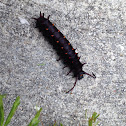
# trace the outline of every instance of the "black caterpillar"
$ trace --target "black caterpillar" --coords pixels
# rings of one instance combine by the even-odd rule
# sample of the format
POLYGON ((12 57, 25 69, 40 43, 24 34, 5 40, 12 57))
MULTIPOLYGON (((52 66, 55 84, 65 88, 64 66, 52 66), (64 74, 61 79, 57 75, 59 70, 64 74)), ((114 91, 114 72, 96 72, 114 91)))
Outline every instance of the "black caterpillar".
POLYGON ((86 74, 94 78, 96 78, 96 77, 92 72, 92 75, 87 73, 82 70, 82 66, 87 63, 83 63, 83 64, 79 61, 80 57, 78 57, 76 52, 75 51, 75 50, 70 43, 65 37, 49 20, 50 15, 46 18, 44 18, 44 12, 42 16, 41 12, 40 11, 40 17, 38 18, 32 18, 36 20, 36 28, 38 28, 41 33, 42 31, 42 34, 46 37, 56 50, 60 57, 59 60, 62 59, 63 61, 66 65, 64 68, 67 66, 71 69, 70 70, 68 74, 67 75, 71 72, 75 73, 74 74, 74 78, 75 76, 76 78, 74 85, 70 90, 65 93, 67 93, 71 91, 72 91, 76 84, 77 80, 79 80, 83 78, 83 74, 86 74))

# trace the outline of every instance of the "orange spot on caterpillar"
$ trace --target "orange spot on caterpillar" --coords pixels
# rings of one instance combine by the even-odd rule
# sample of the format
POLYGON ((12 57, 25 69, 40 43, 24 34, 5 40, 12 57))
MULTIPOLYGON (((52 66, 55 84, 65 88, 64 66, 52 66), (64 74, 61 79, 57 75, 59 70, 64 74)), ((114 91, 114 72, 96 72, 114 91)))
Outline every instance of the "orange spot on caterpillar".
POLYGON ((55 41, 58 43, 59 43, 59 41, 55 41))
POLYGON ((67 44, 70 45, 70 43, 67 44))
POLYGON ((65 54, 67 54, 66 52, 65 54))
POLYGON ((58 32, 60 32, 59 29, 58 32))
POLYGON ((54 35, 51 35, 52 38, 54 35))
POLYGON ((63 47, 60 48, 63 49, 63 47))
POLYGON ((76 53, 75 53, 76 55, 78 54, 76 53))
POLYGON ((62 37, 65 38, 65 37, 66 36, 62 37))
POLYGON ((54 26, 54 24, 51 25, 54 26))
POLYGON ((79 75, 82 76, 83 76, 83 74, 79 75))
POLYGON ((48 30, 48 28, 45 29, 48 30))
POLYGON ((71 49, 74 50, 74 48, 71 49))

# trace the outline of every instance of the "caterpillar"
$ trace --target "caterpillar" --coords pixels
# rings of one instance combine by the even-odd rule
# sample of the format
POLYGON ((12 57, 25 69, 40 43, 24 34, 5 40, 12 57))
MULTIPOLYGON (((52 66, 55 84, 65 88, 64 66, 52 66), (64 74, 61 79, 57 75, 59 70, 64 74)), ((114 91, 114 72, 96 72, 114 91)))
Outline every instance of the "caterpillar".
POLYGON ((54 24, 51 23, 49 19, 50 15, 46 18, 44 16, 44 12, 42 15, 40 10, 40 17, 38 18, 32 18, 36 20, 36 28, 38 28, 41 33, 42 31, 43 37, 44 35, 47 40, 48 38, 48 40, 53 46, 53 47, 56 51, 60 58, 59 57, 59 61, 61 58, 66 66, 64 68, 68 66, 70 69, 70 70, 67 74, 67 75, 72 72, 73 72, 75 79, 76 77, 75 82, 72 88, 65 93, 68 93, 73 90, 77 82, 77 80, 78 80, 82 79, 84 74, 86 74, 94 78, 96 78, 96 77, 92 72, 92 75, 82 70, 83 65, 87 63, 83 63, 83 64, 79 61, 80 57, 78 57, 78 56, 71 44, 66 38, 54 25, 54 24))

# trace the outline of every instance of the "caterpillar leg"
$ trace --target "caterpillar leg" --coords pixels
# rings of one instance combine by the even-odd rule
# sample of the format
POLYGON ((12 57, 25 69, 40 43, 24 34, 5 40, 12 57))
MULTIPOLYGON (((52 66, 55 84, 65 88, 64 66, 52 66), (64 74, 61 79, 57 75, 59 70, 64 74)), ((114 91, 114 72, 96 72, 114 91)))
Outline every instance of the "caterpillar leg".
POLYGON ((56 60, 58 61, 62 59, 60 58, 58 59, 56 60))
POLYGON ((67 67, 68 66, 64 66, 63 69, 67 67))
POLYGON ((66 74, 68 75, 73 71, 71 70, 66 74))
POLYGON ((40 10, 40 17, 43 17, 44 19, 44 12, 42 16, 41 12, 40 10))
POLYGON ((50 15, 46 18, 49 20, 50 15))
POLYGON ((84 72, 84 74, 86 74, 94 78, 96 78, 95 74, 93 72, 92 75, 88 73, 84 72))
POLYGON ((88 63, 86 63, 81 64, 84 65, 88 63))
POLYGON ((65 93, 68 93, 73 90, 76 85, 78 79, 77 76, 73 87, 68 91, 65 93))

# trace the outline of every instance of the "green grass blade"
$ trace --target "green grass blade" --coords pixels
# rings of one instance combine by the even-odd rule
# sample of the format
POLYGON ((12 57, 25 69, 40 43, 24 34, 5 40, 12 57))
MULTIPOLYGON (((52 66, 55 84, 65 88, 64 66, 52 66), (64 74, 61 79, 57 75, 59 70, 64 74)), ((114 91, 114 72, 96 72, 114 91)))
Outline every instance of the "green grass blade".
POLYGON ((85 111, 85 119, 87 119, 87 108, 85 111))
POLYGON ((88 126, 92 126, 93 122, 92 118, 91 117, 88 121, 88 126))
POLYGON ((100 114, 99 114, 95 117, 94 122, 95 122, 97 118, 98 118, 100 114))
POLYGON ((13 104, 13 105, 8 116, 4 125, 5 126, 6 126, 10 123, 11 119, 12 118, 14 114, 17 109, 18 105, 19 107, 20 101, 20 97, 18 96, 13 104))
MULTIPOLYGON (((89 118, 88 122, 88 126, 92 126, 93 124, 94 122, 95 124, 97 117, 98 119, 99 113, 98 116, 96 112, 93 113, 91 118, 89 118)), ((96 123, 97 126, 98 123, 100 122, 96 123)))
POLYGON ((92 115, 92 119, 95 123, 95 118, 97 114, 95 111, 92 115))
POLYGON ((53 125, 53 126, 57 126, 56 121, 53 125))
POLYGON ((60 122, 60 126, 63 126, 62 122, 61 124, 60 122))
POLYGON ((0 95, 0 126, 3 126, 4 120, 4 113, 3 102, 3 98, 7 95, 0 95))
POLYGON ((31 126, 38 126, 38 125, 40 121, 38 120, 31 126))
POLYGON ((40 63, 42 64, 38 64, 38 66, 44 66, 46 64, 40 63))
POLYGON ((99 115, 98 113, 98 116, 96 112, 94 112, 92 116, 93 121, 95 122, 99 115))
POLYGON ((37 126, 39 122, 39 119, 40 113, 42 109, 41 107, 39 111, 38 110, 35 116, 28 125, 29 126, 37 126))

